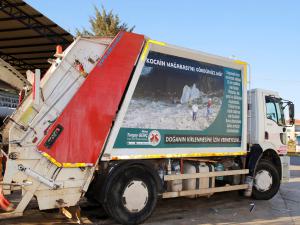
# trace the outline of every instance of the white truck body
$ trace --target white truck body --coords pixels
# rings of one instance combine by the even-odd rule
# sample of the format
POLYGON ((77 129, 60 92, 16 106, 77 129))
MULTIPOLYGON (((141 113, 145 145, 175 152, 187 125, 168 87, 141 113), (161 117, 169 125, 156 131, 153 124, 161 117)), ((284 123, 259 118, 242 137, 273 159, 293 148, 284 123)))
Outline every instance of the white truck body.
POLYGON ((9 195, 16 185, 21 185, 22 197, 19 204, 12 213, 0 214, 0 218, 20 216, 32 198, 36 196, 40 210, 76 206, 81 198, 88 190, 87 197, 95 199, 103 205, 107 213, 121 223, 130 224, 140 223, 150 216, 156 203, 158 193, 164 198, 187 196, 197 196, 210 195, 217 192, 246 189, 252 190, 252 186, 245 182, 245 175, 254 180, 254 197, 260 199, 270 199, 277 191, 282 177, 287 178, 288 160, 281 161, 278 155, 285 155, 284 124, 279 124, 278 112, 283 110, 280 98, 277 93, 258 89, 250 90, 247 98, 247 63, 191 50, 151 40, 141 35, 120 32, 115 39, 105 38, 77 38, 53 63, 40 82, 37 75, 32 93, 27 97, 11 117, 2 134, 9 132, 7 159, 5 175, 2 183, 4 194, 9 195), (172 188, 168 190, 164 187, 176 180, 194 180, 201 181, 201 177, 207 181, 213 178, 213 185, 190 190, 172 188), (184 174, 184 161, 189 161, 197 167, 199 163, 205 168, 214 168, 206 172, 184 174), (268 102, 274 105, 278 121, 271 121, 272 114, 265 108, 268 102), (267 176, 267 184, 260 179, 267 176), (227 180, 223 177, 234 177, 227 180))

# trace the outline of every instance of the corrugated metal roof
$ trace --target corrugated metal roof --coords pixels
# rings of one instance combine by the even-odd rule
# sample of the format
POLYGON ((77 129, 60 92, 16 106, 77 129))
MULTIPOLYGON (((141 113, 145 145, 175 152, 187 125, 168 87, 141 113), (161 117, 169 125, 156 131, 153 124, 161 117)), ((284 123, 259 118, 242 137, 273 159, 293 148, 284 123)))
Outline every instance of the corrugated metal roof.
POLYGON ((36 10, 22 0, 0 0, 0 57, 13 66, 24 75, 27 69, 31 69, 32 70, 38 68, 44 72, 48 69, 50 65, 47 61, 47 59, 52 57, 55 52, 56 45, 61 44, 65 49, 73 40, 73 36, 69 33, 36 10))

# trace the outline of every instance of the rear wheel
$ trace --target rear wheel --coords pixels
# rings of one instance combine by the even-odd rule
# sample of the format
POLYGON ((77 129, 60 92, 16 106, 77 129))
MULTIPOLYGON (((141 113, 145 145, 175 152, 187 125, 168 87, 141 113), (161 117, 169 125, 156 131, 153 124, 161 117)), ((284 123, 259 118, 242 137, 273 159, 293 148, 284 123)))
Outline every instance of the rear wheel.
POLYGON ((93 179, 85 196, 88 202, 87 209, 88 212, 90 208, 95 209, 96 209, 97 213, 97 217, 101 218, 105 218, 109 217, 109 215, 107 211, 105 209, 102 203, 100 203, 97 199, 95 195, 99 194, 99 192, 97 192, 96 179, 93 179))
POLYGON ((117 221, 122 224, 137 224, 141 223, 149 217, 152 213, 156 205, 157 199, 157 190, 155 182, 151 175, 144 171, 143 168, 137 167, 132 167, 127 169, 122 173, 115 178, 108 192, 107 199, 105 206, 111 216, 117 221))
POLYGON ((254 199, 263 200, 268 200, 272 198, 278 191, 280 186, 280 178, 277 170, 271 162, 266 160, 261 160, 257 166, 254 178, 253 185, 253 190, 252 195, 254 199))

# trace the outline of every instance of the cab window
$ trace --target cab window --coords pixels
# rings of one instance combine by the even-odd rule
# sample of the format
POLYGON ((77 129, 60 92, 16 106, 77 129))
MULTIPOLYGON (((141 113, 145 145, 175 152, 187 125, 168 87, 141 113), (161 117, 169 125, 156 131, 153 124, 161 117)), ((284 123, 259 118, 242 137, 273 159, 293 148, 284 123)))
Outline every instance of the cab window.
POLYGON ((273 121, 279 125, 279 126, 283 126, 285 124, 284 119, 283 113, 281 105, 281 101, 280 100, 273 97, 266 96, 266 115, 267 119, 269 119, 273 121))
POLYGON ((283 112, 282 107, 282 103, 277 101, 275 104, 276 106, 278 121, 278 125, 282 126, 285 125, 285 121, 283 112))

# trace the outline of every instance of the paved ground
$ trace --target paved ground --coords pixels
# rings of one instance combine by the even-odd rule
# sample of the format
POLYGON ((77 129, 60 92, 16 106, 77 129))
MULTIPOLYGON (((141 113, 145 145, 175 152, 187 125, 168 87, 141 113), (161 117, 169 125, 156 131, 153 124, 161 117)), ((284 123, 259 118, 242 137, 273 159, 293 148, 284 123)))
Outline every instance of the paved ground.
MULTIPOLYGON (((291 178, 289 183, 281 185, 280 191, 271 201, 254 201, 248 198, 240 197, 237 192, 225 193, 216 194, 209 198, 189 199, 185 198, 171 199, 160 201, 153 215, 145 224, 152 225, 162 225, 160 224, 174 225, 219 224, 217 225, 232 224, 244 224, 248 225, 253 224, 279 224, 291 225, 300 224, 300 157, 293 157, 291 160, 291 178), (250 213, 250 204, 255 203, 255 208, 250 213)), ((76 222, 66 219, 55 210, 40 212, 36 210, 29 210, 24 217, 16 219, 6 220, 0 221, 0 224, 36 224, 44 225, 57 224, 75 224, 76 222)), ((82 219, 85 224, 112 225, 116 223, 108 218, 101 218, 97 212, 90 207, 83 207, 82 212, 82 219)))

